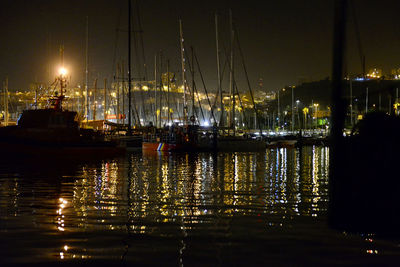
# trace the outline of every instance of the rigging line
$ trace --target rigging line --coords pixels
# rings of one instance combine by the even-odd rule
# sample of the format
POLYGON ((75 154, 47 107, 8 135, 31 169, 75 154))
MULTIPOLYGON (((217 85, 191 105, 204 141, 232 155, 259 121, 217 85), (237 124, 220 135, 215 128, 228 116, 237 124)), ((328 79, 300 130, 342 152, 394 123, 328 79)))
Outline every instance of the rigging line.
MULTIPOLYGON (((133 114, 134 118, 137 119, 138 125, 141 126, 141 124, 139 114, 137 110, 136 99, 134 95, 134 93, 131 94, 131 95, 133 107, 133 110, 131 106, 131 111, 133 114), (136 118, 135 117, 136 115, 136 118)), ((127 79, 130 84, 129 78, 127 79)), ((129 107, 128 108, 129 110, 129 107)))
POLYGON ((247 117, 245 116, 243 103, 239 93, 237 85, 234 79, 233 83, 237 93, 239 102, 242 109, 242 112, 245 124, 248 130, 249 128, 250 130, 249 125, 247 119, 247 117))
MULTIPOLYGON (((136 15, 138 27, 139 39, 140 44, 141 48, 142 63, 143 67, 144 77, 143 76, 144 81, 148 81, 148 77, 146 59, 145 51, 143 34, 144 32, 142 26, 141 18, 140 14, 141 14, 139 9, 140 5, 139 4, 139 0, 135 0, 136 11, 136 15)), ((149 110, 150 108, 150 113, 155 113, 154 106, 150 104, 149 110)), ((146 97, 148 100, 151 96, 150 91, 149 89, 146 93, 146 97)), ((148 82, 147 85, 148 87, 148 82)), ((146 116, 147 118, 147 113, 146 116)))
MULTIPOLYGON (((226 67, 227 65, 227 61, 225 61, 225 65, 224 63, 223 69, 221 73, 221 88, 218 88, 217 91, 217 96, 218 94, 222 88, 223 75, 225 72, 226 67)), ((219 97, 216 97, 214 101, 213 107, 217 106, 216 105, 217 99, 219 97)))
MULTIPOLYGON (((144 119, 147 119, 147 115, 146 108, 144 104, 144 98, 142 88, 142 83, 143 79, 141 71, 142 71, 141 66, 141 60, 139 54, 139 48, 137 34, 141 34, 135 30, 135 25, 136 24, 132 23, 133 29, 133 36, 135 55, 136 60, 138 64, 137 70, 139 79, 139 86, 140 84, 139 91, 140 97, 142 110, 144 117, 144 119)), ((134 9, 136 10, 137 6, 137 1, 135 1, 134 9)), ((140 118, 140 115, 138 115, 138 118, 140 118)))
MULTIPOLYGON (((172 100, 175 105, 176 108, 176 112, 178 116, 178 120, 182 119, 181 118, 181 115, 179 111, 178 101, 177 103, 176 99, 177 99, 175 95, 172 100)), ((172 114, 171 116, 171 121, 172 119, 172 114)), ((183 115, 182 113, 182 117, 183 119, 183 115)), ((170 92, 171 94, 171 91, 170 92)))
MULTIPOLYGON (((160 80, 161 85, 161 89, 160 104, 160 117, 162 117, 162 107, 161 107, 163 103, 162 104, 162 100, 164 100, 164 104, 167 104, 168 100, 167 99, 167 92, 165 92, 164 87, 165 86, 162 80, 162 77, 160 80)), ((166 111, 169 112, 169 111, 170 110, 166 111)), ((164 121, 165 123, 165 120, 164 121)), ((169 124, 169 121, 168 122, 169 124)))
MULTIPOLYGON (((253 105, 254 110, 256 114, 256 118, 260 117, 258 115, 258 114, 254 99, 253 93, 251 87, 247 71, 246 65, 245 65, 243 53, 241 47, 238 36, 238 32, 235 25, 234 24, 234 28, 236 33, 236 39, 239 51, 242 61, 242 65, 244 70, 247 83, 250 93, 253 105)), ((262 133, 261 124, 259 122, 260 132, 260 136, 262 133)))
MULTIPOLYGON (((229 67, 229 71, 231 68, 229 59, 229 55, 228 55, 226 47, 222 47, 224 48, 224 53, 226 58, 227 66, 229 67)), ((239 101, 240 99, 240 94, 238 90, 238 88, 235 77, 232 78, 233 87, 236 88, 236 92, 238 95, 239 101)), ((233 95, 232 97, 234 97, 233 95)), ((242 107, 243 109, 243 106, 242 107)))
POLYGON ((136 3, 137 19, 138 27, 139 27, 140 39, 142 51, 142 56, 144 71, 144 80, 147 80, 148 75, 147 72, 147 67, 145 53, 144 43, 143 36, 143 31, 144 33, 142 26, 139 7, 139 0, 138 0, 134 3, 136 3))
MULTIPOLYGON (((179 112, 179 108, 178 104, 176 100, 176 96, 175 98, 174 96, 173 101, 175 105, 176 109, 177 113, 176 111, 178 118, 179 121, 181 117, 179 112)), ((171 121, 172 119, 172 114, 171 116, 171 121)))
MULTIPOLYGON (((196 84, 194 81, 194 90, 196 91, 198 104, 200 109, 201 114, 204 121, 205 121, 205 117, 201 104, 199 95, 196 84)), ((196 110, 195 111, 197 119, 198 121, 198 114, 196 110)))
MULTIPOLYGON (((177 116, 178 114, 178 120, 180 120, 181 116, 180 116, 178 104, 176 100, 176 96, 175 96, 171 98, 171 95, 168 96, 170 96, 170 100, 169 102, 173 105, 175 105, 177 116)), ((169 82, 169 94, 173 93, 172 90, 171 82, 169 82)), ((171 117, 170 119, 173 123, 173 118, 172 113, 170 117, 171 117)), ((173 80, 175 80, 175 74, 173 77, 173 80)), ((168 79, 170 78, 168 72, 168 79)), ((168 111, 169 113, 169 110, 168 111)))
POLYGON ((351 13, 353 17, 355 30, 357 41, 359 53, 359 55, 361 63, 363 78, 365 75, 365 58, 364 53, 362 48, 361 37, 358 24, 358 19, 357 19, 354 5, 354 1, 350 0, 352 1, 349 1, 350 5, 351 13))
MULTIPOLYGON (((236 94, 237 93, 240 105, 244 113, 244 108, 243 103, 241 99, 240 92, 239 92, 235 77, 233 77, 232 83, 233 81, 233 86, 236 90, 236 94)), ((224 48, 224 52, 226 59, 226 64, 229 68, 230 70, 229 57, 226 47, 222 47, 224 48)), ((246 126, 249 130, 249 128, 247 124, 247 120, 245 116, 244 115, 244 120, 246 124, 246 126)))
MULTIPOLYGON (((236 80, 233 76, 233 86, 235 89, 238 96, 238 98, 240 106, 242 109, 243 110, 242 113, 244 113, 244 106, 240 95, 236 81, 236 80)), ((224 46, 224 50, 226 58, 226 63, 229 63, 229 60, 227 51, 224 46)), ((248 124, 248 120, 247 122, 246 116, 244 116, 244 120, 247 128, 249 129, 248 124)), ((229 66, 230 69, 230 64, 225 64, 228 66, 229 66)))
MULTIPOLYGON (((132 77, 131 56, 131 35, 132 29, 131 6, 131 0, 128 1, 129 4, 128 11, 128 114, 129 112, 128 119, 128 130, 130 135, 131 131, 131 124, 132 114, 133 112, 133 117, 137 116, 137 122, 140 127, 142 125, 141 124, 138 111, 137 112, 136 100, 131 86, 132 84, 132 77), (133 110, 132 107, 132 101, 133 103, 133 110)), ((134 33, 134 37, 135 39, 135 35, 134 33)))
MULTIPOLYGON (((197 95, 197 99, 199 106, 203 119, 204 121, 205 119, 204 113, 201 106, 201 102, 200 102, 198 93, 196 85, 194 78, 194 64, 193 66, 191 65, 195 63, 193 61, 192 63, 186 52, 187 50, 185 49, 186 63, 188 64, 190 72, 192 77, 192 81, 193 87, 191 93, 192 91, 192 95, 193 99, 195 98, 195 94, 194 91, 196 90, 197 95)), ((198 113, 194 106, 193 105, 193 109, 195 113, 195 117, 197 118, 198 121, 198 113)))
POLYGON ((117 51, 119 35, 118 33, 119 33, 118 29, 120 26, 120 20, 122 9, 120 6, 119 12, 117 18, 116 36, 115 37, 114 50, 112 66, 112 72, 110 73, 114 73, 114 82, 116 79, 116 72, 115 74, 116 67, 116 63, 117 51))
POLYGON ((214 114, 213 109, 210 102, 207 89, 205 83, 200 67, 198 59, 196 54, 194 51, 194 54, 195 60, 197 64, 196 64, 198 68, 201 80, 203 84, 204 90, 206 94, 207 100, 211 110, 210 109, 212 117, 214 121, 215 122, 216 122, 214 114))

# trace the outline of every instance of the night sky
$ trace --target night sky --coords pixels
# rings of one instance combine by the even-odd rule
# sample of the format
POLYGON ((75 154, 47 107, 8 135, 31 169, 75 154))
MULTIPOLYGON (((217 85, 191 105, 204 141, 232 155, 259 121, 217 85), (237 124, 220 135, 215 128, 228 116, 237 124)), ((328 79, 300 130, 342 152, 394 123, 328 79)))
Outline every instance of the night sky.
MULTIPOLYGON (((216 88, 216 61, 214 15, 217 10, 220 15, 220 42, 223 61, 225 56, 224 47, 229 50, 228 9, 231 8, 252 86, 257 89, 259 77, 264 80, 264 90, 274 90, 287 85, 295 85, 302 81, 323 79, 331 75, 333 15, 333 0, 316 0, 300 1, 296 0, 270 1, 253 0, 231 1, 180 1, 176 0, 160 1, 147 0, 138 2, 132 1, 135 29, 138 30, 137 17, 138 12, 143 31, 144 53, 147 65, 148 79, 154 79, 154 55, 162 49, 165 70, 165 60, 170 59, 170 69, 180 77, 179 25, 178 18, 182 18, 186 50, 193 46, 199 59, 202 71, 208 88, 216 88)), ((112 80, 116 62, 123 60, 127 63, 127 0, 108 1, 104 0, 91 1, 77 0, 7 0, 1 2, 0 45, 0 79, 9 78, 9 86, 11 90, 26 90, 31 82, 48 82, 49 76, 53 79, 59 62, 58 50, 62 43, 65 48, 65 64, 71 75, 71 85, 84 84, 86 15, 89 19, 89 82, 92 83, 95 78, 112 80), (53 72, 48 74, 49 67, 53 72)), ((398 16, 400 1, 366 1, 356 0, 354 4, 360 34, 361 46, 366 58, 366 69, 377 67, 389 74, 391 69, 400 67, 400 20, 398 16)), ((362 73, 353 15, 349 11, 347 50, 347 69, 350 74, 362 73)), ((238 50, 236 50, 235 64, 236 78, 240 88, 245 88, 246 84, 238 50)), ((133 76, 137 76, 138 69, 133 62, 133 76)), ((142 56, 142 48, 139 47, 138 55, 142 56)), ((229 80, 226 73, 223 81, 229 80)), ((134 59, 136 51, 132 51, 134 59)))

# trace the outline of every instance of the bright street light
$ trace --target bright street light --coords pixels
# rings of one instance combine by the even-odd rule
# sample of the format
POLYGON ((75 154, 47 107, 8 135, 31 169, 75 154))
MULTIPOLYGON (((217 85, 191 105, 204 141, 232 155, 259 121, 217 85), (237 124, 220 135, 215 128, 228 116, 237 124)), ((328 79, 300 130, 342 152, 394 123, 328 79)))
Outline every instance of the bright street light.
POLYGON ((59 70, 59 74, 62 76, 65 76, 67 73, 67 69, 66 69, 63 67, 62 66, 59 70))

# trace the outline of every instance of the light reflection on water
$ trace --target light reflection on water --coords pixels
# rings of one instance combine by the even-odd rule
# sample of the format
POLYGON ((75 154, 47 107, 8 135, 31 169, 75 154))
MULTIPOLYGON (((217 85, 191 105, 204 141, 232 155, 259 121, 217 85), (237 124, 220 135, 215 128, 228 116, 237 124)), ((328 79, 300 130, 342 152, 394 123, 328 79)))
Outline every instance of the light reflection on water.
MULTIPOLYGON (((349 241, 349 236, 330 230, 326 225, 328 193, 329 148, 308 147, 301 149, 271 149, 264 153, 176 154, 131 154, 124 158, 68 166, 64 169, 23 168, 19 166, 13 169, 2 167, 0 174, 1 238, 7 241, 7 245, 0 245, 0 256, 8 263, 74 261, 115 261, 125 263, 144 263, 180 265, 204 264, 219 265, 243 263, 255 265, 261 265, 265 263, 308 264, 334 263, 338 254, 342 255, 344 263, 352 263, 364 260, 367 264, 372 259, 363 257, 368 254, 382 255, 379 243, 371 237, 354 236, 349 241)), ((395 244, 384 242, 382 246, 391 253, 396 250, 395 244)))

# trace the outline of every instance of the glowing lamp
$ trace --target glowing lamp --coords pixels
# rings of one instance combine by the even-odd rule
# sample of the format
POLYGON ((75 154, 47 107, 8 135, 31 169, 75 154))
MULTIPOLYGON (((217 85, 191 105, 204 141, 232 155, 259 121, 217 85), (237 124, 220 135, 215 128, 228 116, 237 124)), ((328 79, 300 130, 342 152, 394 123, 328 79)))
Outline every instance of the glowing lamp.
POLYGON ((63 76, 65 76, 67 74, 67 70, 63 67, 62 66, 59 70, 59 74, 63 76))

